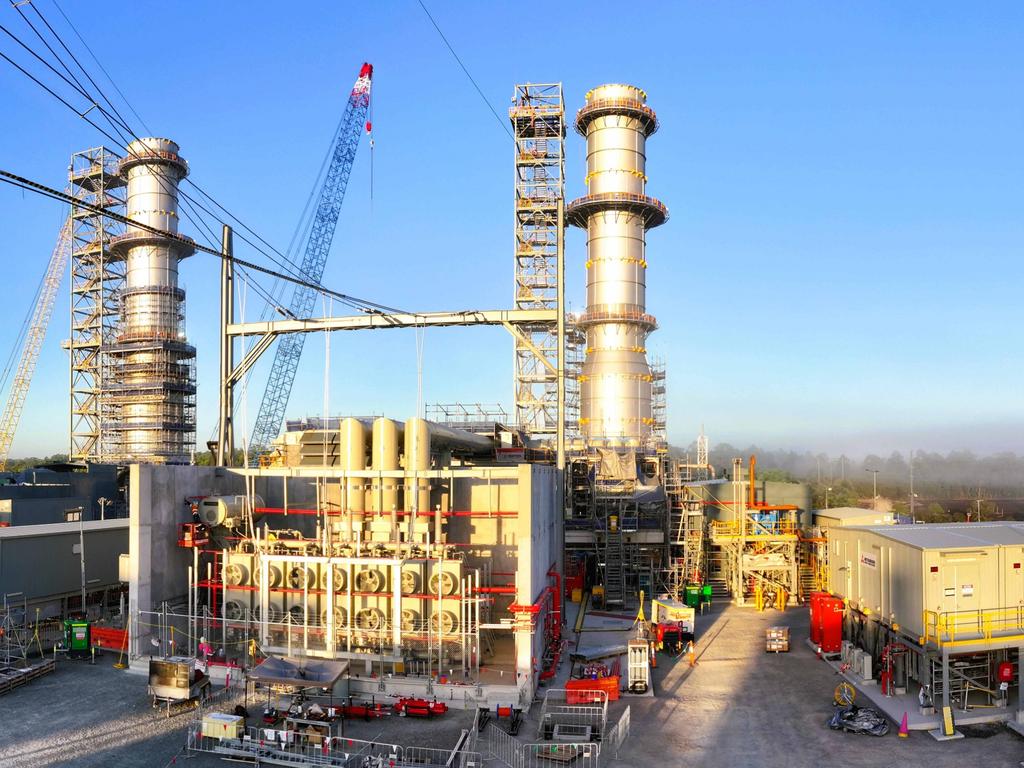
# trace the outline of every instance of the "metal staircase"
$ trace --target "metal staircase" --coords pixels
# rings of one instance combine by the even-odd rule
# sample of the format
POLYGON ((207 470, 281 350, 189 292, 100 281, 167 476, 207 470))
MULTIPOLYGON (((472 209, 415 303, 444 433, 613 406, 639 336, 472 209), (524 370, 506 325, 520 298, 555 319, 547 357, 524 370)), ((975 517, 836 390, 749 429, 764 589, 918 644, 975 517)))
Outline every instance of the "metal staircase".
POLYGON ((621 519, 612 531, 610 526, 606 531, 604 541, 605 545, 603 555, 604 569, 603 580, 605 591, 605 604, 610 605, 623 605, 625 601, 625 587, 624 548, 622 536, 621 519))

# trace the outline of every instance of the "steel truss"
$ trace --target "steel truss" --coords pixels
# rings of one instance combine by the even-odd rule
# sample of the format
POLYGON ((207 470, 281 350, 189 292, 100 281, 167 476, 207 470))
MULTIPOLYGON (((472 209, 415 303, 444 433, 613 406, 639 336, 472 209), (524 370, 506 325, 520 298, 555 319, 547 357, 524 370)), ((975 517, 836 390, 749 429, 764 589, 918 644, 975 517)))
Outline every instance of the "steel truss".
MULTIPOLYGON (((514 104, 509 111, 515 142, 515 259, 515 284, 514 307, 518 310, 557 310, 559 303, 559 263, 564 252, 564 231, 562 210, 564 203, 564 108, 561 84, 526 84, 515 86, 514 104)), ((557 320, 521 327, 522 336, 515 339, 514 355, 515 377, 515 411, 518 424, 534 438, 555 440, 560 415, 558 394, 559 360, 559 332, 557 320)))
MULTIPOLYGON (((124 232, 124 225, 110 218, 72 204, 71 214, 70 307, 71 324, 68 346, 70 354, 70 460, 102 461, 107 455, 106 437, 102 427, 101 393, 106 349, 112 342, 118 318, 118 297, 125 281, 125 261, 110 256, 109 245, 112 238, 124 232)), ((72 195, 83 203, 124 215, 123 179, 118 172, 119 156, 104 147, 97 147, 72 154, 69 177, 72 195)))

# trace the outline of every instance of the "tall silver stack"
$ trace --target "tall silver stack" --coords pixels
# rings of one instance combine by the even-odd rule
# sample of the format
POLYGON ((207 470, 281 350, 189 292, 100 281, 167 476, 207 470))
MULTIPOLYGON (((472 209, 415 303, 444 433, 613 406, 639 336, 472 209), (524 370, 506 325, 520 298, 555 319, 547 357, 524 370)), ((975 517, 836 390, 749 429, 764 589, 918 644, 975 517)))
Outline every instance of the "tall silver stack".
POLYGON ((646 103, 646 93, 633 85, 601 85, 587 93, 585 105, 577 112, 576 130, 587 139, 587 195, 572 202, 567 209, 567 222, 587 230, 587 309, 576 323, 587 335, 586 355, 580 379, 580 428, 585 443, 590 446, 643 448, 650 442, 653 423, 652 406, 652 373, 646 357, 646 337, 657 325, 654 317, 646 313, 645 292, 646 270, 645 231, 666 222, 668 215, 665 205, 646 194, 645 140, 657 130, 656 114, 646 103))
MULTIPOLYGON (((113 443, 110 453, 122 462, 188 463, 194 443, 195 405, 194 348, 186 342, 184 327, 184 291, 178 287, 178 262, 195 251, 187 239, 177 239, 129 225, 125 233, 111 241, 111 255, 126 260, 125 284, 120 296, 120 314, 115 343, 106 355, 113 374, 104 377, 103 426, 113 443)), ((163 138, 144 138, 131 143, 118 168, 127 183, 126 208, 130 220, 176 235, 178 230, 178 184, 189 171, 176 143, 163 138)))

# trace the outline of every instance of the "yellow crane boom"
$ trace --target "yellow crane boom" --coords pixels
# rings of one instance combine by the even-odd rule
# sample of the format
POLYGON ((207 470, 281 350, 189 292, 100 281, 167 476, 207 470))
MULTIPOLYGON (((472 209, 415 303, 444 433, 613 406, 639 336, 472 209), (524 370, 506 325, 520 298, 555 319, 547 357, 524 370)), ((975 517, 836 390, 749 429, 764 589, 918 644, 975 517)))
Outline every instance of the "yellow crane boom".
POLYGON ((71 222, 69 218, 62 227, 45 273, 41 290, 25 338, 15 375, 0 420, 0 471, 6 470, 11 446, 18 425, 49 321, 51 317, 62 274, 68 262, 71 248, 71 222))

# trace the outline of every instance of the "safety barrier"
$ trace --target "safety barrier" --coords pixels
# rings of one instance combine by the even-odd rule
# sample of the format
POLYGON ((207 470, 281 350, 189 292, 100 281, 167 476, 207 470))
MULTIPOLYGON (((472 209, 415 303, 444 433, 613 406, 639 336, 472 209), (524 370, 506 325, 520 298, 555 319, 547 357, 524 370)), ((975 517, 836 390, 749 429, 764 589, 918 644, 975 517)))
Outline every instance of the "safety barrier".
POLYGON ((581 690, 550 689, 545 694, 538 724, 537 737, 546 741, 552 738, 554 730, 559 725, 563 726, 589 728, 592 740, 601 741, 606 731, 608 693, 600 690, 581 690))
POLYGON ((619 757, 619 749, 629 736, 631 724, 631 707, 627 706, 617 723, 610 729, 603 743, 616 759, 619 757))
POLYGON ((937 612, 928 610, 924 611, 924 644, 933 643, 939 647, 946 645, 964 645, 988 641, 1010 642, 1016 640, 1024 640, 1024 605, 997 609, 937 612))
POLYGON ((204 735, 201 721, 189 726, 186 746, 189 751, 213 753, 229 759, 275 762, 282 764, 338 766, 344 768, 360 768, 379 765, 391 768, 479 768, 482 760, 479 753, 462 750, 449 750, 415 746, 404 746, 339 736, 319 738, 300 731, 262 727, 248 727, 236 733, 229 725, 224 725, 224 736, 204 735))
POLYGON ((557 764, 571 764, 576 768, 598 768, 601 754, 601 745, 594 742, 567 743, 548 741, 537 743, 522 743, 498 727, 493 723, 489 723, 486 730, 488 756, 499 761, 510 768, 550 768, 557 764))
POLYGON ((749 538, 783 536, 796 536, 798 531, 797 523, 789 521, 773 521, 767 520, 761 521, 747 520, 745 528, 741 526, 741 521, 712 521, 710 531, 713 538, 738 537, 742 535, 749 538))

